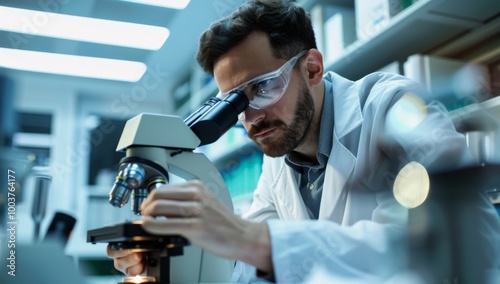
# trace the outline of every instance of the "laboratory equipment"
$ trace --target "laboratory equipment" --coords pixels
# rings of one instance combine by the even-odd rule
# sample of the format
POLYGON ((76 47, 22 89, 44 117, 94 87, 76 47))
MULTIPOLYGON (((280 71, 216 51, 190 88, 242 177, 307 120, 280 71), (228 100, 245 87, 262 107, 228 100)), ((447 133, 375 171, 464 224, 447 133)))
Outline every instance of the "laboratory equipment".
POLYGON ((51 178, 51 176, 43 174, 37 174, 35 177, 35 190, 32 204, 32 208, 31 215, 34 222, 34 240, 38 241, 40 234, 40 227, 46 212, 48 194, 51 178))
MULTIPOLYGON (((234 90, 225 99, 211 98, 200 108, 184 120, 176 116, 143 113, 127 121, 117 147, 117 151, 125 151, 126 155, 120 162, 116 180, 110 192, 110 203, 116 207, 123 207, 131 198, 131 209, 140 216, 140 205, 153 190, 169 182, 169 175, 173 174, 187 180, 196 179, 201 181, 232 211, 232 202, 227 188, 219 172, 203 153, 195 152, 196 147, 214 142, 237 122, 238 114, 244 111, 249 105, 248 99, 242 91, 234 90)), ((193 245, 180 236, 163 236, 151 234, 143 230, 140 221, 126 222, 87 231, 87 241, 94 243, 108 243, 114 249, 131 249, 144 253, 146 275, 123 278, 121 283, 164 283, 179 282, 188 283, 211 282, 230 282, 234 262, 220 258, 193 245)))
POLYGON ((43 241, 46 242, 54 242, 58 243, 63 247, 65 247, 71 235, 71 233, 76 223, 76 218, 68 214, 61 212, 56 212, 48 228, 43 241))

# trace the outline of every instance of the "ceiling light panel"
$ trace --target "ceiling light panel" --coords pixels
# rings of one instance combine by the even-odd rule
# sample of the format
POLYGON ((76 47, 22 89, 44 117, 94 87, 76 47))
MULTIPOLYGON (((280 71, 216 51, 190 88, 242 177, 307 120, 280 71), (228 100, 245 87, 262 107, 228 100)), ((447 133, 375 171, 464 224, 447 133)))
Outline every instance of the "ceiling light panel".
POLYGON ((175 9, 183 9, 189 4, 190 0, 121 0, 123 1, 136 3, 141 4, 156 6, 175 9))
POLYGON ((143 76, 147 68, 145 64, 141 62, 128 61, 104 58, 91 57, 52 53, 24 50, 4 48, 0 47, 0 68, 6 68, 25 71, 39 72, 83 77, 121 81, 136 82, 143 76))
POLYGON ((150 50, 157 50, 161 48, 169 35, 169 30, 163 27, 132 23, 76 16, 39 11, 0 6, 0 29, 7 31, 32 35, 42 36, 111 45, 150 50))

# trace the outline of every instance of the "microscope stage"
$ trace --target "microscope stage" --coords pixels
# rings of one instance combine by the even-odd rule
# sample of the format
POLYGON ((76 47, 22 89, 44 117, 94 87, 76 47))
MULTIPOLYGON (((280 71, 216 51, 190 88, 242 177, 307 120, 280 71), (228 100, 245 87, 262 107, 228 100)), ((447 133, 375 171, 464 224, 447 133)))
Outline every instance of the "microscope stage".
POLYGON ((107 226, 87 231, 87 242, 96 243, 110 243, 118 249, 156 249, 167 248, 182 247, 190 244, 184 237, 171 235, 156 235, 146 232, 142 227, 140 222, 127 222, 123 223, 107 226))

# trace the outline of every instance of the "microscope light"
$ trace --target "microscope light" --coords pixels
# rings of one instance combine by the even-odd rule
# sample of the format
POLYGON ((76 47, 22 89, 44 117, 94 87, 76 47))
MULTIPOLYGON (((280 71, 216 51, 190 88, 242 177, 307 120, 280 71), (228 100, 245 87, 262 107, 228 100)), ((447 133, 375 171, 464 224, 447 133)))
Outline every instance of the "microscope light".
POLYGON ((157 278, 149 276, 135 275, 137 276, 130 277, 126 277, 122 278, 122 282, 120 283, 128 284, 151 283, 155 283, 157 278))

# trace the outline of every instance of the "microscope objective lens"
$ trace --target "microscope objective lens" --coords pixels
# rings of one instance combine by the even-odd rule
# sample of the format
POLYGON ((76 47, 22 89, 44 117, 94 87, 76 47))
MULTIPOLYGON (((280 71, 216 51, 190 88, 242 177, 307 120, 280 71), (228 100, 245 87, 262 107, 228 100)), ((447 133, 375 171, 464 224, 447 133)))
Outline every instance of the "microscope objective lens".
POLYGON ((147 197, 148 193, 147 189, 141 188, 135 188, 132 193, 131 208, 135 215, 141 215, 141 206, 143 202, 147 197))
POLYGON ((118 207, 123 207, 123 206, 128 200, 131 192, 130 188, 127 187, 127 185, 117 178, 110 192, 109 197, 110 195, 109 201, 113 206, 118 207))
POLYGON ((163 177, 161 175, 150 180, 147 184, 148 192, 152 192, 151 191, 160 187, 168 183, 167 180, 163 177))
POLYGON ((126 168, 124 170, 124 175, 125 181, 131 188, 135 188, 139 186, 142 182, 144 178, 145 174, 145 170, 140 166, 137 164, 131 163, 133 164, 128 164, 126 168))
POLYGON ((143 202, 148 196, 150 192, 168 183, 168 180, 154 169, 152 169, 146 165, 143 165, 135 163, 123 163, 120 167, 121 170, 117 176, 109 195, 109 202, 116 207, 123 207, 128 201, 131 196, 131 209, 135 215, 141 215, 141 206, 143 202))

